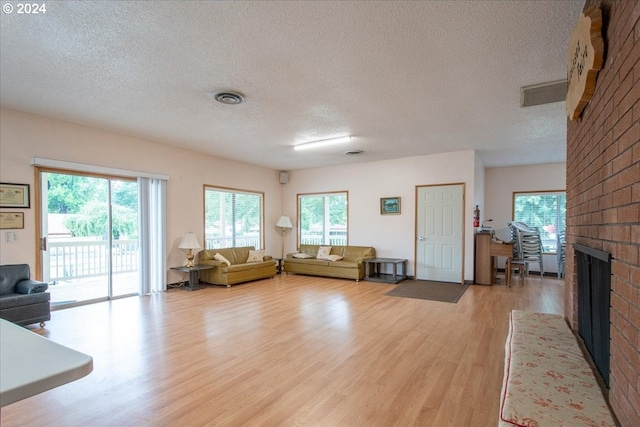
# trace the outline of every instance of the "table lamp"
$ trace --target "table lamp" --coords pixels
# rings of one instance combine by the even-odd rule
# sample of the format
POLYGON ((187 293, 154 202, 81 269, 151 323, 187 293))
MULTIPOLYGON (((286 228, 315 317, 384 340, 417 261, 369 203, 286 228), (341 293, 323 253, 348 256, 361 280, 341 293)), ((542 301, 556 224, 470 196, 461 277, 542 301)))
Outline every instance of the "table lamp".
POLYGON ((284 258, 284 250, 285 234, 286 230, 292 228, 293 226, 291 221, 289 217, 284 215, 279 218, 279 219, 276 224, 276 226, 281 228, 282 232, 282 249, 281 258, 284 258))
POLYGON ((189 251, 187 255, 187 263, 185 266, 188 268, 194 267, 194 255, 191 249, 199 249, 200 246, 196 238, 195 233, 191 232, 187 232, 178 247, 181 249, 188 249, 189 251))

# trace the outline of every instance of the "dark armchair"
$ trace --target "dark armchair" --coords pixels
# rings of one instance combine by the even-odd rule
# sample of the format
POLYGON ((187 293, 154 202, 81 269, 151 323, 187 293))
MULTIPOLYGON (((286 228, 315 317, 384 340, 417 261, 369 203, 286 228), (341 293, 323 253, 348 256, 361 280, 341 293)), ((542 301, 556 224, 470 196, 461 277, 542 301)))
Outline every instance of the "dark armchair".
POLYGON ((40 322, 40 327, 44 327, 46 321, 50 320, 50 294, 46 291, 48 287, 47 283, 36 281, 30 279, 30 270, 28 264, 18 264, 14 265, 0 265, 0 318, 2 318, 22 326, 40 322))

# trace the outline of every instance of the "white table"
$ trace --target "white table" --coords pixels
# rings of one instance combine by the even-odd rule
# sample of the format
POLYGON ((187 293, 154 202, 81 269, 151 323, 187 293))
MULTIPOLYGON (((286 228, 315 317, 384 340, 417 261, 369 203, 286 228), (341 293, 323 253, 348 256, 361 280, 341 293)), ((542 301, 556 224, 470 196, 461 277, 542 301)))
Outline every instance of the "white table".
POLYGON ((3 407, 17 401, 81 378, 89 374, 93 369, 93 360, 91 356, 85 354, 56 343, 24 328, 0 318, 0 406, 3 407))

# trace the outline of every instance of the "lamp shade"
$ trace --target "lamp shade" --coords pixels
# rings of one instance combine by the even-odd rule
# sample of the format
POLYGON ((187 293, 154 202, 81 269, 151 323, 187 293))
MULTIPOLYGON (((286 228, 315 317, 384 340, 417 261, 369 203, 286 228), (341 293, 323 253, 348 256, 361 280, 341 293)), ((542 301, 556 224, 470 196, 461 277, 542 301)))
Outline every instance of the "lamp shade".
POLYGON ((281 216, 277 222, 276 225, 277 227, 286 228, 292 228, 293 226, 291 220, 288 216, 281 216))
POLYGON ((198 249, 201 247, 200 246, 196 238, 195 233, 191 232, 187 232, 178 247, 181 249, 198 249))

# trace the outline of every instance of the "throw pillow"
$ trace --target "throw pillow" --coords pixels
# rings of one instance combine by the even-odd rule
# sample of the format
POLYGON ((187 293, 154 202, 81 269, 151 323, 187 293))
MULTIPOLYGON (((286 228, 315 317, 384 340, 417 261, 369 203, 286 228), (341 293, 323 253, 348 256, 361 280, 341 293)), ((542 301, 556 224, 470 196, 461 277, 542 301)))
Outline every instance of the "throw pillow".
POLYGON ((222 255, 218 253, 217 252, 214 256, 214 259, 225 263, 229 266, 231 265, 230 261, 228 260, 222 255))
POLYGON ((330 254, 332 246, 320 246, 318 250, 318 252, 316 258, 319 259, 327 260, 329 258, 327 258, 330 254))
POLYGON ((333 254, 335 255, 329 255, 326 259, 333 262, 338 261, 343 259, 343 256, 337 255, 333 254))
POLYGON ((246 262, 248 263, 255 262, 262 262, 264 259, 264 250, 250 250, 249 253, 248 258, 246 262))
POLYGON ((292 256, 293 258, 304 259, 313 258, 313 256, 305 253, 293 253, 292 256))

